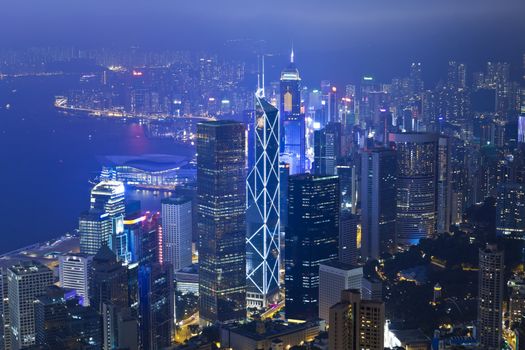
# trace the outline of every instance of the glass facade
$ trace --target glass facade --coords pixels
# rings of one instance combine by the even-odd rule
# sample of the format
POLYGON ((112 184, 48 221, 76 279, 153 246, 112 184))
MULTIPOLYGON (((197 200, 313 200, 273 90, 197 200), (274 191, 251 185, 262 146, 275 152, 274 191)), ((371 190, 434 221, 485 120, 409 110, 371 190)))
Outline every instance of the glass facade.
POLYGON ((103 245, 111 245, 110 241, 112 232, 113 224, 112 220, 107 213, 93 212, 86 212, 80 216, 79 221, 80 247, 80 252, 84 254, 95 255, 101 247, 103 245))
POLYGON ((281 72, 280 87, 280 96, 281 126, 280 139, 281 159, 290 165, 290 175, 304 173, 306 162, 306 149, 305 136, 306 132, 305 125, 305 116, 301 112, 300 75, 292 59, 287 68, 281 72))
POLYGON ((420 133, 402 133, 400 134, 391 134, 397 151, 397 167, 398 171, 397 182, 397 209, 396 232, 396 244, 411 245, 417 244, 421 238, 432 237, 436 234, 437 214, 437 172, 438 150, 438 136, 434 134, 420 133))
POLYGON ((247 217, 246 255, 247 263, 246 267, 248 294, 248 306, 261 307, 266 307, 273 297, 278 296, 279 287, 280 231, 280 202, 279 135, 279 111, 264 99, 257 97, 255 101, 256 111, 256 116, 253 135, 255 139, 253 148, 255 163, 247 178, 247 217))
POLYGON ((376 259, 380 257, 380 254, 392 249, 394 244, 396 215, 396 203, 394 199, 396 196, 396 176, 397 170, 396 153, 391 150, 379 148, 362 152, 361 158, 361 205, 362 227, 362 253, 363 257, 376 259))
POLYGON ((335 260, 338 256, 338 245, 340 213, 340 197, 339 180, 337 176, 315 176, 308 174, 290 176, 288 191, 288 225, 285 238, 285 276, 286 298, 286 318, 291 319, 299 319, 303 320, 317 318, 318 312, 319 264, 335 260))
POLYGON ((201 122, 197 126, 197 223, 199 239, 199 310, 201 323, 227 322, 246 318, 246 212, 245 129, 243 124, 229 121, 201 122))

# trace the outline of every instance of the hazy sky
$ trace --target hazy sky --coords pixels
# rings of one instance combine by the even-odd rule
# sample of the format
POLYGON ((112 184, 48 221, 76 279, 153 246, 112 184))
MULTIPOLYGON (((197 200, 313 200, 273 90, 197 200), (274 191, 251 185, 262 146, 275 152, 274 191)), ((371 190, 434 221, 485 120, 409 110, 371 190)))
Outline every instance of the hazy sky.
POLYGON ((340 0, 257 0, 149 0, 0 0, 0 46, 76 45, 81 47, 141 45, 147 47, 219 49, 226 39, 245 38, 265 39, 272 49, 283 50, 293 41, 300 61, 301 54, 305 60, 325 63, 328 71, 336 65, 340 70, 358 63, 361 70, 375 70, 384 67, 404 65, 411 60, 421 60, 425 63, 444 61, 451 57, 469 62, 482 61, 488 59, 504 59, 518 62, 520 53, 525 49, 525 0, 340 0))

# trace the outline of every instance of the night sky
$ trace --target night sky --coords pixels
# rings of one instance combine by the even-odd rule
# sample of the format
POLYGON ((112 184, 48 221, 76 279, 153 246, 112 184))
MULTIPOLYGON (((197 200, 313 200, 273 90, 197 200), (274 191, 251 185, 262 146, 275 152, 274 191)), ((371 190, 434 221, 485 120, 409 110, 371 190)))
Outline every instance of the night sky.
POLYGON ((282 53, 294 43, 298 65, 305 71, 304 77, 310 85, 324 78, 342 82, 355 79, 366 73, 376 74, 379 78, 388 79, 395 75, 405 74, 409 63, 416 60, 424 62, 426 76, 431 80, 445 71, 447 61, 452 58, 470 64, 473 69, 478 69, 488 59, 510 61, 516 70, 520 68, 521 54, 525 48, 525 39, 521 34, 525 29, 525 0, 454 0, 432 1, 410 0, 381 0, 367 1, 345 0, 326 1, 296 0, 277 1, 217 0, 191 1, 169 0, 144 1, 130 0, 103 0, 73 1, 69 0, 29 1, 3 0, 0 6, 0 45, 12 47, 74 45, 78 47, 127 47, 133 45, 149 48, 223 50, 225 41, 231 39, 262 39, 266 41, 266 50, 282 53))

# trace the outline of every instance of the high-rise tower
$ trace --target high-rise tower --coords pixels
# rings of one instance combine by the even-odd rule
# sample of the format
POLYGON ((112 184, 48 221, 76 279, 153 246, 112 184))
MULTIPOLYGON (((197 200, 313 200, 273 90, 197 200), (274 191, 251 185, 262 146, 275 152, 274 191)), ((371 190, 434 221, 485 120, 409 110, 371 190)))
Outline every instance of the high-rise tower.
POLYGON ((161 201, 162 220, 162 244, 163 250, 162 254, 164 262, 170 262, 173 266, 173 270, 176 271, 192 264, 192 202, 190 198, 185 196, 180 195, 175 197, 166 198, 161 201))
POLYGON ((197 220, 199 239, 199 310, 201 323, 228 322, 246 318, 246 183, 245 160, 245 128, 243 124, 231 121, 199 122, 197 129, 197 220))
POLYGON ((501 349, 502 327, 502 309, 504 274, 504 257, 503 252, 498 250, 496 246, 488 244, 486 248, 479 251, 479 272, 478 311, 479 341, 481 348, 490 350, 501 349))
POLYGON ((340 217, 340 199, 339 180, 337 176, 315 176, 308 174, 302 174, 289 177, 288 196, 288 225, 285 237, 285 276, 286 298, 286 317, 290 319, 297 319, 306 320, 318 317, 318 310, 319 264, 336 260, 338 256, 338 244, 340 217))
POLYGON ((359 290, 351 289, 341 291, 341 301, 330 308, 329 313, 329 350, 357 349, 384 350, 384 333, 385 313, 384 304, 380 301, 362 299, 359 290))
POLYGON ((306 163, 305 116, 301 112, 301 102, 300 85, 301 79, 297 68, 294 61, 294 53, 292 49, 290 60, 290 64, 281 72, 280 85, 280 115, 281 119, 280 148, 283 161, 290 164, 290 175, 304 173, 306 163))
POLYGON ((278 297, 279 285, 280 233, 280 210, 279 141, 279 111, 262 96, 258 94, 255 98, 255 119, 253 137, 254 137, 253 148, 248 151, 253 152, 254 166, 249 172, 246 184, 247 206, 246 219, 247 223, 246 242, 246 255, 247 298, 248 306, 255 307, 266 307, 269 302, 278 297))
POLYGON ((393 247, 394 243, 396 215, 396 203, 394 199, 396 196, 396 153, 390 149, 378 148, 364 151, 361 155, 361 187, 362 245, 362 254, 364 258, 378 259, 380 255, 393 247))
POLYGON ((7 272, 8 292, 11 334, 11 349, 16 350, 34 345, 36 341, 35 314, 34 306, 37 296, 42 295, 47 287, 53 283, 53 273, 49 268, 35 261, 23 262, 8 268, 7 272))
POLYGON ((395 143, 397 155, 397 187, 396 244, 407 245, 417 244, 421 238, 431 237, 436 234, 437 226, 437 174, 438 152, 438 135, 429 133, 399 133, 390 135, 390 140, 395 143))

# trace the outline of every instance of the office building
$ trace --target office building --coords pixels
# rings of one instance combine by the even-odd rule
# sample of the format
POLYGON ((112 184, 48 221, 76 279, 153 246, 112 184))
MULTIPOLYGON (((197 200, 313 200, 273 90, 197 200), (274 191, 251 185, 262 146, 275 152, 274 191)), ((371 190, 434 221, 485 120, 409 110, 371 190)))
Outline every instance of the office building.
POLYGON ((280 188, 280 220, 281 232, 285 231, 287 225, 288 215, 288 205, 287 201, 288 197, 288 181, 290 174, 290 167, 288 163, 281 162, 279 166, 280 188))
POLYGON ((319 265, 338 259, 338 250, 340 195, 338 176, 315 176, 308 174, 290 176, 288 191, 288 225, 286 233, 285 252, 286 318, 305 320, 317 318, 318 314, 319 280, 319 265))
POLYGON ((280 141, 281 159, 290 165, 290 175, 299 174, 305 172, 306 160, 306 142, 305 138, 306 132, 305 121, 305 117, 301 110, 301 102, 300 85, 301 79, 297 68, 294 62, 294 54, 292 49, 289 66, 281 72, 280 85, 280 118, 281 122, 280 141))
POLYGON ((516 325, 520 323, 525 315, 525 282, 523 274, 514 274, 511 278, 507 283, 509 298, 509 319, 512 325, 516 325))
POLYGON ((245 129, 243 124, 231 121, 199 122, 197 129, 197 221, 199 238, 199 307, 200 319, 203 324, 238 320, 246 318, 246 212, 245 129))
MULTIPOLYGON (((518 142, 521 144, 525 143, 525 115, 522 115, 518 116, 518 142)), ((521 112, 525 114, 525 106, 522 106, 522 109, 524 109, 524 111, 521 112)))
POLYGON ((450 141, 448 137, 440 135, 438 143, 437 191, 437 232, 442 233, 449 232, 450 227, 452 220, 452 215, 451 211, 452 205, 452 182, 451 175, 452 171, 451 166, 451 159, 450 155, 451 149, 450 141))
POLYGON ((130 214, 126 216, 124 220, 124 232, 128 238, 129 246, 128 250, 130 259, 129 263, 152 264, 156 262, 162 262, 162 249, 163 245, 162 238, 161 213, 152 213, 148 212, 144 213, 139 213, 130 214))
POLYGON ((348 349, 355 350, 363 349, 376 350, 384 350, 384 333, 385 315, 384 304, 380 301, 366 300, 362 300, 359 290, 351 289, 342 291, 340 302, 332 306, 329 311, 329 328, 328 333, 330 350, 344 350, 348 349))
POLYGON ((61 287, 63 288, 75 290, 76 294, 81 298, 81 304, 84 306, 89 306, 89 284, 93 257, 88 255, 80 254, 59 255, 59 282, 61 287))
POLYGON ((141 342, 144 349, 162 349, 170 346, 174 322, 174 307, 173 276, 171 264, 162 265, 158 263, 153 263, 155 264, 139 266, 138 274, 139 302, 139 319, 140 321, 139 330, 141 342))
POLYGON ((77 297, 74 291, 63 289, 53 285, 48 287, 45 293, 37 298, 35 305, 36 329, 37 348, 52 349, 102 349, 101 337, 102 331, 100 315, 93 308, 81 306, 77 297))
POLYGON ((128 273, 127 268, 118 261, 114 252, 110 250, 108 246, 104 244, 93 258, 92 263, 92 277, 90 285, 90 305, 102 313, 104 304, 112 305, 118 308, 123 308, 127 307, 129 302, 128 285, 128 273))
POLYGON ((494 245, 488 244, 486 248, 480 249, 479 253, 478 310, 478 334, 480 346, 484 349, 490 350, 501 349, 502 327, 502 311, 504 275, 504 254, 494 245))
POLYGON ((125 191, 123 182, 108 180, 110 181, 101 181, 92 188, 90 202, 90 211, 97 211, 106 213, 111 217, 115 217, 125 214, 125 206, 124 199, 125 191))
POLYGON ((163 199, 161 202, 162 228, 162 246, 163 252, 162 254, 164 263, 170 263, 175 271, 192 264, 192 203, 191 198, 181 195, 177 195, 172 197, 163 199))
POLYGON ((437 171, 438 149, 438 135, 426 133, 399 133, 390 135, 390 141, 394 142, 397 154, 397 197, 396 220, 396 245, 416 245, 421 238, 435 237, 437 226, 437 171))
POLYGON ((128 257, 126 256, 127 238, 124 234, 123 220, 125 213, 125 191, 123 182, 109 180, 102 180, 92 188, 90 198, 90 208, 88 214, 92 216, 84 221, 82 216, 79 222, 79 230, 81 234, 85 231, 86 237, 86 242, 84 242, 84 250, 81 243, 81 252, 92 255, 96 254, 101 245, 107 242, 108 246, 125 262, 128 257), (110 237, 105 238, 108 222, 109 221, 110 227, 110 237), (86 224, 87 226, 80 227, 81 224, 86 224), (95 218, 98 214, 99 218, 95 218))
POLYGON ((328 321, 330 308, 341 300, 341 292, 344 290, 351 289, 362 290, 363 272, 363 268, 350 265, 335 261, 333 262, 324 263, 319 266, 319 318, 328 321))
POLYGON ((496 234, 499 236, 516 239, 525 239, 525 185, 512 182, 508 182, 499 184, 497 189, 496 210, 496 234))
POLYGON ((118 307, 110 303, 103 303, 101 312, 102 318, 102 350, 124 349, 137 350, 139 349, 139 337, 138 320, 130 308, 124 308, 118 307))
POLYGON ((358 223, 357 216, 351 213, 347 210, 341 210, 340 218, 339 233, 339 251, 338 256, 340 262, 351 265, 356 265, 358 258, 357 237, 358 223))
POLYGON ((274 107, 262 96, 255 96, 255 119, 253 137, 254 137, 253 148, 248 151, 254 153, 254 166, 249 172, 246 183, 247 208, 246 215, 246 260, 247 302, 249 307, 265 308, 268 304, 278 302, 279 292, 280 240, 280 193, 279 130, 279 111, 274 107))
POLYGON ((351 212, 353 214, 357 213, 358 188, 359 186, 357 166, 352 162, 348 162, 348 164, 341 164, 336 166, 336 174, 340 178, 341 201, 341 206, 342 210, 346 210, 351 212))
POLYGON ((80 251, 80 252, 89 255, 95 255, 102 246, 103 245, 110 245, 113 229, 113 222, 111 218, 108 214, 97 211, 90 211, 82 214, 79 218, 80 251))
POLYGON ((186 294, 190 293, 196 296, 200 295, 199 294, 199 283, 198 264, 193 264, 180 270, 174 272, 174 278, 176 291, 182 294, 186 294))
POLYGON ((391 150, 382 148, 375 148, 377 149, 366 150, 361 153, 361 207, 362 229, 362 257, 372 259, 378 259, 382 253, 389 251, 394 247, 395 241, 396 205, 394 198, 396 198, 397 162, 395 152, 391 150))
POLYGON ((382 293, 383 286, 381 280, 373 277, 365 277, 362 281, 361 296, 363 300, 370 300, 383 301, 383 291, 382 293))
POLYGON ((0 267, 0 296, 2 299, 0 310, 1 310, 1 315, 0 324, 1 328, 0 333, 2 337, 0 340, 0 349, 7 350, 11 350, 10 322, 9 315, 9 304, 8 289, 7 270, 0 267))
POLYGON ((341 146, 342 129, 341 124, 333 122, 328 124, 322 129, 314 131, 314 154, 313 173, 319 175, 336 175, 336 168, 338 160, 342 155, 342 144, 341 146))
POLYGON ((36 344, 41 345, 46 345, 54 349, 59 348, 58 339, 64 335, 67 331, 68 311, 66 301, 67 298, 74 297, 75 293, 74 291, 69 292, 62 288, 53 285, 48 287, 43 295, 38 296, 34 304, 35 314, 36 344))
POLYGON ((44 294, 47 287, 53 283, 53 274, 51 270, 45 266, 35 261, 22 262, 7 269, 8 294, 9 302, 9 316, 10 324, 11 350, 18 350, 36 344, 35 311, 34 306, 37 296, 44 294))
POLYGON ((221 345, 226 348, 237 349, 290 349, 291 347, 303 345, 308 342, 312 342, 316 336, 320 334, 320 325, 318 321, 312 321, 298 324, 294 323, 285 323, 268 320, 265 321, 257 320, 252 322, 240 325, 238 324, 221 327, 220 332, 221 345))

